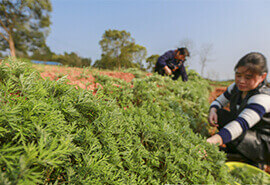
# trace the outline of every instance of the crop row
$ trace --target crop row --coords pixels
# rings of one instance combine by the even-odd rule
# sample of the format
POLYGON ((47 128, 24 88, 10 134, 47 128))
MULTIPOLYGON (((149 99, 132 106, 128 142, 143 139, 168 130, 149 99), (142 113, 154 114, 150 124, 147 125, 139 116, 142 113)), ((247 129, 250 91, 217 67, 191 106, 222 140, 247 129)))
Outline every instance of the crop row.
POLYGON ((123 80, 101 75, 95 74, 95 82, 101 84, 102 88, 98 87, 92 91, 74 87, 68 84, 68 80, 66 76, 54 81, 47 79, 42 79, 39 73, 31 67, 29 63, 9 58, 0 65, 0 157, 0 183, 9 184, 111 184, 227 184, 233 181, 225 165, 225 154, 218 151, 218 148, 205 142, 205 138, 208 134, 205 123, 208 109, 208 94, 210 85, 193 71, 189 71, 190 81, 186 83, 179 81, 173 81, 169 78, 155 75, 141 77, 140 72, 134 70, 135 78, 129 83, 123 80))

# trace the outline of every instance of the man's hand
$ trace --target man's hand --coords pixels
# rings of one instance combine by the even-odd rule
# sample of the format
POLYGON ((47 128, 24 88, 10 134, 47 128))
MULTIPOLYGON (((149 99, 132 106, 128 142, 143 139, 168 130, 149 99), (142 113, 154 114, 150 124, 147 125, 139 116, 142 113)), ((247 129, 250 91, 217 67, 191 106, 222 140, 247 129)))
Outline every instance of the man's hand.
POLYGON ((172 75, 172 73, 171 69, 167 66, 165 66, 164 69, 166 74, 168 75, 172 75))
POLYGON ((209 110, 211 111, 209 113, 208 120, 209 122, 212 127, 217 127, 220 125, 217 124, 218 120, 217 109, 213 107, 209 110))

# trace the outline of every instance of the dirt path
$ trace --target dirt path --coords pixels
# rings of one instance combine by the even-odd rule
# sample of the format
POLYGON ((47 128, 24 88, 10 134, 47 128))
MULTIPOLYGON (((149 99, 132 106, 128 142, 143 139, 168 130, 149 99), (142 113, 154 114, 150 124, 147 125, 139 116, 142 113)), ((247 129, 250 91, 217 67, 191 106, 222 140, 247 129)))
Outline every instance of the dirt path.
POLYGON ((227 87, 218 87, 213 85, 214 89, 210 94, 209 99, 210 104, 212 101, 213 101, 219 96, 226 91, 227 87))
MULTIPOLYGON (((34 65, 35 68, 39 71, 40 71, 40 74, 43 79, 48 78, 51 80, 57 80, 62 77, 67 75, 67 79, 69 80, 68 84, 73 85, 77 88, 80 88, 90 90, 94 90, 99 87, 101 86, 101 85, 95 82, 95 79, 90 71, 82 68, 71 67, 59 66, 53 66, 45 65, 47 66, 41 65, 34 65)), ((136 76, 132 75, 134 74, 121 72, 101 71, 94 71, 97 73, 101 75, 106 75, 114 78, 118 78, 126 81, 129 82, 136 76)))

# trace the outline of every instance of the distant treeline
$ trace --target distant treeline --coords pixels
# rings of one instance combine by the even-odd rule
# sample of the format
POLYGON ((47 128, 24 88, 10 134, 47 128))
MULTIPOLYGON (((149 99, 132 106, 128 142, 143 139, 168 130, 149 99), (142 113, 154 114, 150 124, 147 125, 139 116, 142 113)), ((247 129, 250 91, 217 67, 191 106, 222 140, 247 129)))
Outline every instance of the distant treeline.
MULTIPOLYGON (((74 52, 69 52, 71 53, 64 52, 64 54, 57 54, 53 52, 51 52, 50 48, 46 46, 46 48, 42 48, 34 51, 32 54, 18 53, 17 54, 18 57, 21 58, 26 58, 31 60, 44 61, 49 61, 58 62, 64 65, 70 66, 73 67, 84 67, 91 66, 92 61, 91 58, 86 58, 78 56, 79 55, 74 52)), ((0 58, 3 58, 7 56, 5 55, 0 53, 0 58)))
POLYGON ((46 50, 41 51, 43 52, 37 51, 33 52, 33 55, 26 57, 33 60, 47 61, 51 61, 58 62, 64 65, 67 65, 73 67, 84 67, 91 66, 92 61, 91 58, 84 58, 79 56, 74 52, 69 53, 65 52, 63 53, 65 54, 56 54, 53 52, 47 47, 46 50))

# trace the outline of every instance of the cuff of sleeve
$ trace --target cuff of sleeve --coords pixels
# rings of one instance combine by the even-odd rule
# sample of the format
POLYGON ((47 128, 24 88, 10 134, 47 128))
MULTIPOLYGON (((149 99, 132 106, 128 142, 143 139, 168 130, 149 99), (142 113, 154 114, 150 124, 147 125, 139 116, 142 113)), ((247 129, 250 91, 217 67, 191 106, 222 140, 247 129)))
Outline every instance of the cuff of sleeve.
POLYGON ((216 134, 220 135, 223 141, 223 144, 225 144, 229 142, 230 142, 232 137, 231 138, 231 133, 225 128, 223 128, 216 134))
POLYGON ((166 64, 162 64, 160 65, 162 69, 166 66, 166 64))
POLYGON ((216 108, 217 110, 221 108, 217 105, 213 105, 211 106, 210 106, 209 110, 214 107, 215 108, 216 108))

